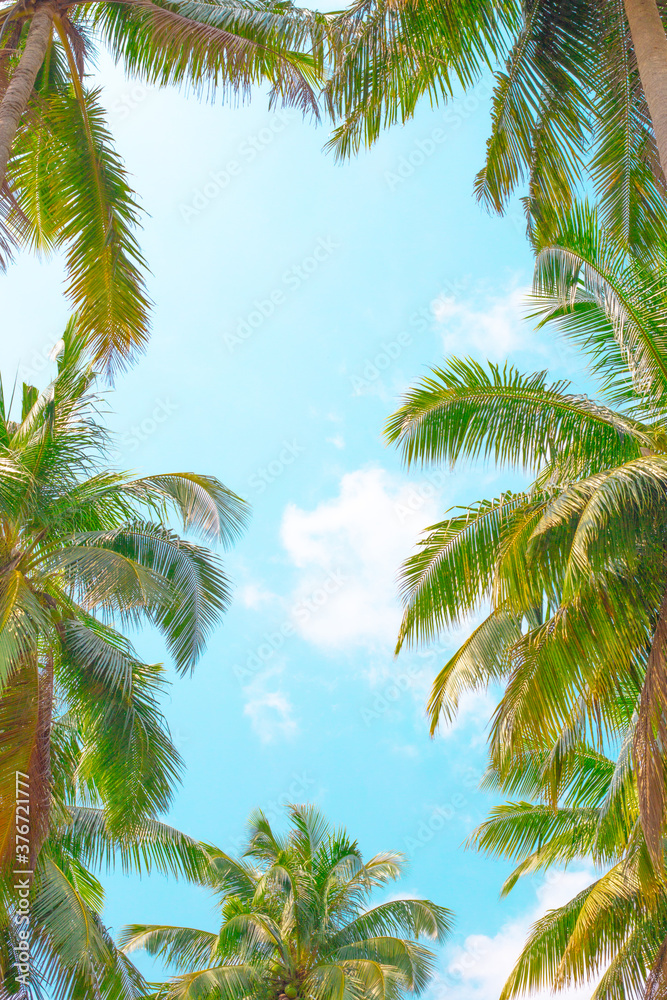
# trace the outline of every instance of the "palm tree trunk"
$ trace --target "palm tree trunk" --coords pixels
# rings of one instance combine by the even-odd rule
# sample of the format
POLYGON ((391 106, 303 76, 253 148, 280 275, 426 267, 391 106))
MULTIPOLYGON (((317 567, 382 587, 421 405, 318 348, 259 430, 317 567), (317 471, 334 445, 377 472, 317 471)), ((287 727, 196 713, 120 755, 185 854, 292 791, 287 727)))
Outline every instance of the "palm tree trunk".
POLYGON ((665 995, 667 983, 667 939, 665 939, 660 948, 653 967, 647 979, 643 993, 644 1000, 658 1000, 665 995))
POLYGON ((664 174, 667 179, 667 37, 656 0, 623 0, 628 21, 642 86, 652 121, 661 165, 664 174))
POLYGON ((667 745, 667 590, 659 609, 642 688, 636 720, 633 742, 633 757, 636 771, 639 812, 639 817, 647 847, 656 872, 662 873, 665 865, 663 840, 667 802, 665 794, 665 760, 667 745))
POLYGON ((17 128, 28 104, 38 72, 43 63, 51 36, 52 24, 56 5, 50 1, 37 4, 31 21, 26 42, 19 64, 14 72, 0 104, 0 188, 4 183, 7 166, 17 128))
POLYGON ((34 868, 42 846, 49 832, 52 788, 51 753, 54 683, 54 662, 53 653, 49 651, 45 665, 38 672, 38 702, 36 738, 28 770, 30 786, 31 808, 31 861, 34 868))

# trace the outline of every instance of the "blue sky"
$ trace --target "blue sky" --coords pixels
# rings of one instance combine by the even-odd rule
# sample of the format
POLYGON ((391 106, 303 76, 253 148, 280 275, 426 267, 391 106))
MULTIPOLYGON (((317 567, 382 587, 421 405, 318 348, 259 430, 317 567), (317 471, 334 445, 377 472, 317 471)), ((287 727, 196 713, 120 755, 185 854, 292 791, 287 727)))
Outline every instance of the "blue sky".
MULTIPOLYGON (((359 840, 365 853, 403 849, 411 867, 395 894, 427 896, 456 910, 456 934, 441 954, 432 999, 494 1000, 533 916, 573 895, 590 878, 586 871, 528 881, 502 902, 498 891, 508 868, 464 850, 462 844, 493 802, 476 788, 484 763, 484 737, 493 700, 483 696, 469 700, 457 725, 430 741, 423 712, 429 684, 457 637, 443 636, 436 649, 392 657, 399 616, 395 574, 423 528, 451 506, 491 496, 517 482, 515 474, 483 468, 405 474, 397 455, 382 442, 382 427, 409 383, 449 352, 497 361, 509 358, 526 371, 546 368, 585 387, 581 360, 568 346, 522 322, 522 300, 531 277, 531 257, 518 208, 501 220, 489 217, 472 199, 472 179, 481 162, 488 123, 488 87, 484 82, 445 109, 422 108, 412 124, 387 133, 373 150, 342 166, 321 151, 328 134, 292 112, 270 111, 261 92, 244 108, 222 108, 127 82, 103 59, 100 72, 112 130, 148 214, 142 238, 155 306, 153 335, 147 355, 120 381, 110 400, 120 465, 139 472, 195 470, 216 475, 252 503, 253 517, 245 537, 225 559, 236 588, 233 607, 192 678, 176 680, 164 707, 188 769, 168 820, 185 831, 233 851, 239 846, 249 811, 261 805, 278 823, 283 802, 311 800, 359 840)), ((5 318, 2 375, 45 384, 50 370, 46 358, 67 317, 59 262, 25 258, 1 279, 0 302, 5 318)), ((158 877, 139 880, 108 876, 107 920, 116 930, 129 921, 214 926, 205 894, 158 877)), ((161 640, 146 633, 137 642, 144 657, 165 658, 161 640)))

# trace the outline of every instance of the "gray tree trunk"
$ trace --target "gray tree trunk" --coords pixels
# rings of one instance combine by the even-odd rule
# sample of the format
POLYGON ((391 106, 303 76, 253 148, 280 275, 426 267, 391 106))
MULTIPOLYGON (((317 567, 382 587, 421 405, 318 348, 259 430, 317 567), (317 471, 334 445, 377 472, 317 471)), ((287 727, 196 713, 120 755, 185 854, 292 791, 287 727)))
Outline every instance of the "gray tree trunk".
POLYGON ((51 35, 55 6, 51 1, 36 6, 29 28, 24 51, 0 102, 0 189, 5 181, 7 165, 18 126, 28 104, 38 72, 44 61, 51 35))
POLYGON ((667 38, 659 10, 655 0, 623 0, 628 21, 642 85, 653 125, 660 160, 663 172, 667 179, 667 38))

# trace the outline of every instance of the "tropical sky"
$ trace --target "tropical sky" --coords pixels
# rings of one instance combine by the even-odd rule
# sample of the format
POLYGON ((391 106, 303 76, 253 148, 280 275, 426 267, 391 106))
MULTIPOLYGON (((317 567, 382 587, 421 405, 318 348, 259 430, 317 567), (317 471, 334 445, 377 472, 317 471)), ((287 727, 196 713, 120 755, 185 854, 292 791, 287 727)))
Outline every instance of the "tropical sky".
MULTIPOLYGON (((468 699, 458 723, 431 740, 423 711, 431 679, 465 632, 443 638, 436 648, 392 656, 400 614, 395 575, 422 530, 448 509, 517 486, 516 475, 485 468, 404 471, 397 453, 383 444, 382 429, 408 384, 449 353, 550 372, 589 393, 578 354, 523 319, 532 263, 518 203, 505 219, 490 218, 474 201, 471 190, 488 129, 488 88, 484 82, 446 108, 423 108, 409 126, 386 133, 373 150, 341 165, 323 151, 328 131, 290 111, 272 110, 261 92, 243 107, 204 104, 184 96, 131 84, 104 58, 99 68, 112 129, 146 211, 143 247, 151 269, 155 329, 146 355, 119 382, 107 401, 119 466, 139 473, 192 470, 216 475, 252 504, 253 516, 246 534, 225 560, 235 588, 233 607, 192 678, 175 679, 164 708, 188 769, 168 821, 232 853, 240 847, 248 814, 259 806, 280 826, 285 802, 313 801, 358 839, 366 855, 389 848, 405 851, 411 866, 394 895, 428 897, 456 911, 456 934, 442 952, 428 1000, 495 1000, 532 920, 591 881, 586 869, 528 880, 504 900, 498 894, 509 865, 489 861, 464 848, 467 837, 493 804, 492 795, 478 791, 492 695, 468 699)), ((6 322, 1 361, 3 377, 46 385, 52 366, 48 356, 67 319, 59 262, 24 258, 0 282, 0 303, 6 322)), ((140 881, 117 873, 107 878, 107 921, 116 932, 127 922, 179 923, 214 928, 209 901, 201 891, 157 877, 140 881)), ((167 658, 158 637, 145 633, 135 638, 142 655, 157 661, 167 658)), ((139 957, 140 967, 157 977, 162 971, 139 957)))

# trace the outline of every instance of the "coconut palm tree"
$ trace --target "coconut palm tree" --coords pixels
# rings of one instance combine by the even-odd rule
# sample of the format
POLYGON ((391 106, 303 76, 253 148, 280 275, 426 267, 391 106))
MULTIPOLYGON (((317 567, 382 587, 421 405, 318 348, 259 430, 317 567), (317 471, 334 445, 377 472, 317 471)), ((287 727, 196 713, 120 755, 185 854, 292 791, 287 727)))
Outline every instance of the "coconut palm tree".
POLYGON ((195 532, 209 542, 231 543, 245 523, 245 503, 213 477, 191 473, 170 473, 139 478, 107 468, 108 436, 95 418, 102 401, 94 392, 94 373, 84 358, 85 344, 72 321, 65 332, 56 377, 44 393, 24 384, 18 420, 0 396, 0 864, 9 864, 14 854, 15 785, 17 771, 28 777, 30 805, 30 856, 32 868, 49 830, 53 785, 57 777, 51 764, 51 734, 55 708, 85 735, 86 749, 76 770, 78 787, 104 804, 108 821, 116 831, 166 809, 182 765, 159 708, 163 667, 142 662, 121 630, 147 623, 162 632, 178 673, 191 672, 229 602, 229 583, 219 559, 209 548, 178 535, 169 520, 177 517, 187 532, 195 532))
POLYGON ((533 298, 536 316, 579 344, 587 352, 602 389, 600 402, 571 392, 567 382, 547 383, 546 372, 524 375, 512 368, 451 359, 410 390, 388 426, 388 438, 398 443, 408 465, 432 462, 462 463, 482 457, 523 469, 535 478, 526 489, 459 510, 429 531, 403 569, 405 612, 398 644, 423 642, 485 607, 491 610, 436 678, 429 705, 432 727, 456 711, 461 692, 499 682, 506 685, 492 722, 491 759, 499 774, 506 775, 537 751, 553 753, 557 761, 574 741, 588 738, 602 741, 630 739, 637 776, 641 825, 656 871, 662 870, 666 794, 664 745, 667 708, 667 291, 664 280, 666 242, 641 257, 629 253, 598 229, 596 215, 584 207, 570 214, 539 248, 533 298))
POLYGON ((505 67, 495 72, 491 129, 485 163, 476 180, 476 196, 493 211, 503 211, 517 185, 527 179, 527 206, 535 217, 552 216, 553 207, 570 207, 575 191, 593 185, 599 197, 606 226, 628 241, 651 237, 658 223, 667 167, 667 40, 662 20, 665 8, 661 0, 617 0, 603 5, 591 0, 530 0, 526 3, 455 0, 442 4, 358 0, 332 22, 339 40, 326 90, 329 106, 338 123, 330 144, 339 156, 346 156, 375 141, 385 127, 411 119, 422 96, 434 106, 444 102, 462 88, 467 89, 499 63, 505 67))
POLYGON ((494 808, 488 820, 473 833, 469 843, 490 856, 509 859, 518 863, 502 888, 505 896, 520 878, 556 867, 562 870, 573 864, 597 867, 599 875, 571 900, 537 920, 529 932, 528 940, 500 996, 504 1000, 539 991, 591 986, 593 1000, 614 1000, 661 996, 667 984, 667 899, 664 872, 656 876, 638 822, 638 797, 629 744, 625 745, 615 761, 585 744, 574 744, 562 761, 557 783, 561 802, 555 809, 552 804, 553 762, 548 754, 537 754, 524 767, 517 767, 509 780, 499 782, 492 772, 486 785, 534 801, 514 800, 494 808))
POLYGON ((297 13, 289 4, 220 0, 101 0, 91 3, 38 0, 26 6, 12 2, 0 4, 0 194, 1 248, 5 260, 17 243, 44 252, 61 249, 65 255, 68 297, 79 314, 79 330, 88 338, 94 365, 104 363, 111 376, 146 344, 149 327, 149 304, 145 288, 145 266, 134 232, 141 216, 124 168, 112 145, 99 89, 88 85, 86 76, 98 43, 110 50, 132 78, 159 86, 177 85, 205 96, 246 96, 254 84, 269 84, 272 100, 317 113, 317 81, 321 59, 317 39, 322 16, 297 13))
POLYGON ((398 998, 421 991, 429 981, 435 955, 416 940, 422 936, 442 941, 451 927, 451 912, 427 900, 393 900, 369 907, 372 891, 399 877, 404 863, 402 855, 382 852, 364 863, 357 844, 344 831, 333 829, 313 806, 291 806, 289 811, 292 828, 287 836, 275 833, 261 811, 251 816, 248 846, 239 860, 220 853, 214 858, 221 923, 218 932, 159 925, 130 925, 121 936, 126 952, 140 947, 178 969, 178 974, 162 987, 160 995, 176 998, 208 997, 227 1000, 247 998, 321 1000, 369 1000, 376 997, 398 998))
MULTIPOLYGON (((63 713, 54 718, 51 730, 52 799, 49 831, 30 875, 16 875, 0 881, 0 995, 25 1000, 47 995, 69 1000, 85 997, 126 1000, 147 996, 148 985, 129 959, 116 946, 103 921, 104 890, 97 874, 120 865, 123 872, 141 875, 157 872, 205 885, 211 860, 206 846, 150 817, 119 826, 95 791, 93 782, 81 780, 82 764, 90 779, 91 765, 87 758, 95 735, 63 708, 63 713)), ((104 760, 92 764, 104 768, 104 760)))

